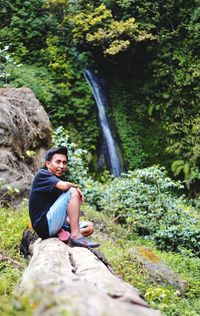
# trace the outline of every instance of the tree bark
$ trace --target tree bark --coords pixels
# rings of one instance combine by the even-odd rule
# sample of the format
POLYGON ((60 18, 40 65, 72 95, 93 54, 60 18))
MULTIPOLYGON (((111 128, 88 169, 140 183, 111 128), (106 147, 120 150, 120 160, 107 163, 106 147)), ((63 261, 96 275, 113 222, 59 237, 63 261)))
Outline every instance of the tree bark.
POLYGON ((159 316, 160 313, 148 307, 147 303, 141 298, 138 291, 130 285, 112 273, 100 259, 87 249, 78 247, 74 248, 70 248, 56 238, 51 238, 44 240, 38 239, 35 243, 33 249, 33 255, 28 267, 25 271, 17 292, 21 295, 28 298, 32 305, 34 311, 34 315, 51 316, 65 315, 70 316, 127 316, 159 316))

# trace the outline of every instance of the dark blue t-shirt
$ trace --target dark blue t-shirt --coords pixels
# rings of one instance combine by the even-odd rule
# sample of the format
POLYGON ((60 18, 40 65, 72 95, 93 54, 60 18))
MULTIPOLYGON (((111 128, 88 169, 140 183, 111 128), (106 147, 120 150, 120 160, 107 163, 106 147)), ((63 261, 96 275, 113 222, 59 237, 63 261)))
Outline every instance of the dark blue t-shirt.
POLYGON ((48 169, 40 169, 35 176, 33 180, 32 186, 29 199, 29 213, 32 225, 34 229, 41 238, 48 238, 49 236, 48 224, 46 216, 47 212, 57 199, 63 192, 54 187, 61 179, 52 174, 48 169))

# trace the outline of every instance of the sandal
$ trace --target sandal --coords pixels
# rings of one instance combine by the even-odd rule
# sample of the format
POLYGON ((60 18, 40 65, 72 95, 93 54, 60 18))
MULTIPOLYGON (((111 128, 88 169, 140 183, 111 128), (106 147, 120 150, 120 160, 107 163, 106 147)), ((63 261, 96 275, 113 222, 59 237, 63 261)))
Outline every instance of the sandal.
POLYGON ((83 236, 84 237, 81 237, 77 239, 75 239, 69 238, 68 245, 68 246, 73 247, 81 247, 90 248, 94 248, 99 246, 99 243, 95 242, 94 242, 83 236))

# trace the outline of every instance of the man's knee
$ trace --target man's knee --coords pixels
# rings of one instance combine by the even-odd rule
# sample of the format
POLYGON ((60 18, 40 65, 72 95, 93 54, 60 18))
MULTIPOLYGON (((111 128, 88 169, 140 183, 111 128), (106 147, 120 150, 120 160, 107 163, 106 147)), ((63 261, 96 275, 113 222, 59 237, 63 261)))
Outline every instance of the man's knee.
POLYGON ((90 235, 94 232, 94 227, 93 223, 89 222, 88 222, 86 227, 80 229, 82 235, 86 237, 90 235))
POLYGON ((71 197, 79 198, 79 194, 76 188, 72 187, 71 189, 70 187, 70 197, 73 198, 71 197))
POLYGON ((87 226, 88 230, 88 231, 91 235, 94 231, 94 224, 92 222, 88 222, 87 226))

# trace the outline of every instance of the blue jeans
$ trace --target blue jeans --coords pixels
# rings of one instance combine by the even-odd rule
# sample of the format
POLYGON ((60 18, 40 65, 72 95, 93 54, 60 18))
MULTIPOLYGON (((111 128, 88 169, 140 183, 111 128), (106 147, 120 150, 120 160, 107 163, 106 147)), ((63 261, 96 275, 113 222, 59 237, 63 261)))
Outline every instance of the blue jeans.
POLYGON ((47 217, 48 224, 49 230, 49 236, 53 236, 57 234, 57 233, 63 226, 66 222, 67 214, 67 210, 71 195, 70 189, 67 191, 62 193, 58 199, 56 200, 47 213, 46 217, 47 217))

